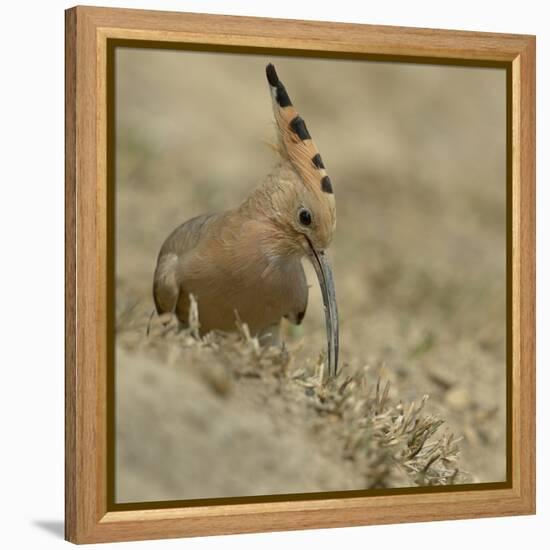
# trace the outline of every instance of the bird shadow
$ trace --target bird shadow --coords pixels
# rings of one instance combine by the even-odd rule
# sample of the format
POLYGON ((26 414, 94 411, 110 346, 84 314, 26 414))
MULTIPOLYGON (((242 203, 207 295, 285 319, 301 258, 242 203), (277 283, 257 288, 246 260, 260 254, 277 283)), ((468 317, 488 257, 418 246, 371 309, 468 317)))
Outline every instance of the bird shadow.
POLYGON ((58 538, 64 539, 64 522, 61 520, 34 520, 33 523, 36 527, 38 527, 54 536, 58 538))

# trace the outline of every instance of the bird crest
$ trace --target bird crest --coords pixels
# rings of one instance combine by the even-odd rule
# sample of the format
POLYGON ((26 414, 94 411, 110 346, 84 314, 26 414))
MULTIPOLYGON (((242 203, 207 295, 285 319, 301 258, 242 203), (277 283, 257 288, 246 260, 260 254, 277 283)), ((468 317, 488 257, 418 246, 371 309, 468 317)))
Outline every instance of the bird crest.
POLYGON ((295 109, 284 85, 278 76, 274 65, 270 63, 266 67, 266 74, 270 89, 275 120, 278 131, 280 154, 289 161, 304 183, 312 190, 317 193, 323 193, 332 203, 333 187, 320 154, 308 130, 305 122, 295 109))

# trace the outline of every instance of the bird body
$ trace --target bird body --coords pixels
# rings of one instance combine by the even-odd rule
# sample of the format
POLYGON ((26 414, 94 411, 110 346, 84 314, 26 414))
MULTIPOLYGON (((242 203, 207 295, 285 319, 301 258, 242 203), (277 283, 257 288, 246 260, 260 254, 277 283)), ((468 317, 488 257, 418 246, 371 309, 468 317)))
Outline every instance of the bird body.
POLYGON ((302 119, 298 116, 272 65, 268 65, 267 72, 278 131, 280 159, 276 167, 242 204, 223 212, 198 216, 177 227, 165 241, 160 251, 154 276, 153 293, 156 309, 159 314, 174 313, 182 324, 187 322, 191 293, 197 301, 201 334, 216 330, 235 331, 237 319, 247 324, 251 333, 260 337, 270 336, 269 341, 277 340, 280 322, 283 317, 296 324, 301 323, 307 309, 308 287, 301 260, 307 256, 315 267, 323 293, 329 341, 329 370, 335 371, 338 345, 337 316, 332 273, 324 252, 330 243, 335 224, 333 189, 322 161, 302 119))
POLYGON ((157 310, 163 312, 172 310, 183 323, 187 320, 190 293, 196 298, 199 308, 200 330, 202 334, 215 330, 231 331, 235 329, 236 316, 248 325, 251 333, 260 335, 276 328, 283 317, 295 322, 301 322, 306 310, 308 293, 307 283, 299 254, 282 254, 271 244, 278 241, 273 238, 274 231, 270 220, 246 208, 242 207, 216 214, 198 216, 179 226, 166 240, 161 250, 155 276, 156 290, 154 294, 157 310))

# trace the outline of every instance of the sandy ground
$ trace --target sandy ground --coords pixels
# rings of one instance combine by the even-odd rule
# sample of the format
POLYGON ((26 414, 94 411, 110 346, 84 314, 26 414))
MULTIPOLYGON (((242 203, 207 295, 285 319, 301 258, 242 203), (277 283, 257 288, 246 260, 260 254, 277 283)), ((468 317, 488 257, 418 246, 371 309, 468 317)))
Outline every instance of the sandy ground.
POLYGON ((121 502, 322 491, 435 483, 503 481, 505 476, 505 74, 502 70, 158 51, 120 50, 117 55, 116 303, 117 499, 121 502), (272 60, 320 150, 335 188, 338 222, 331 250, 341 321, 341 359, 344 369, 335 387, 323 388, 316 379, 319 355, 325 348, 324 317, 314 272, 306 266, 311 284, 308 312, 301 328, 284 325, 287 351, 270 350, 276 359, 268 360, 246 339, 197 343, 189 336, 155 325, 149 339, 145 336, 156 256, 165 237, 178 224, 195 215, 237 205, 274 165, 273 152, 264 144, 274 139, 270 101, 263 66, 272 60), (459 475, 452 476, 451 454, 419 478, 417 456, 411 457, 411 437, 381 453, 380 430, 404 417, 411 401, 418 404, 426 393, 430 397, 420 415, 431 421, 433 414, 446 421, 431 438, 442 449, 451 433, 460 438, 459 475), (375 391, 378 378, 391 382, 385 410, 377 410, 375 391))

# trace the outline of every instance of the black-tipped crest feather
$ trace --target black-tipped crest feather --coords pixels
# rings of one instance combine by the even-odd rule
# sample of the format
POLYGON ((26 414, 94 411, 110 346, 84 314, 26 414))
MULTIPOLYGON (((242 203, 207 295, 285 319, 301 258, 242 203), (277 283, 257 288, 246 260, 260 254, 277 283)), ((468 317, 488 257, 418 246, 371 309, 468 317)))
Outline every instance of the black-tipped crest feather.
POLYGON ((276 87, 279 82, 279 79, 275 68, 273 64, 269 63, 266 67, 266 76, 268 81, 271 86, 276 87))
POLYGON ((315 167, 319 169, 325 169, 325 166, 319 153, 316 153, 312 158, 312 162, 315 167))
POLYGON ((268 82, 272 87, 276 88, 276 100, 280 107, 284 108, 293 105, 283 84, 279 79, 274 65, 270 63, 266 67, 266 75, 268 82))
POLYGON ((309 139, 312 139, 308 131, 304 120, 299 116, 295 116, 290 122, 290 127, 298 136, 302 141, 309 139))
POLYGON ((321 187, 323 191, 323 192, 331 194, 333 193, 333 189, 331 181, 329 177, 330 176, 324 176, 321 181, 321 187))

